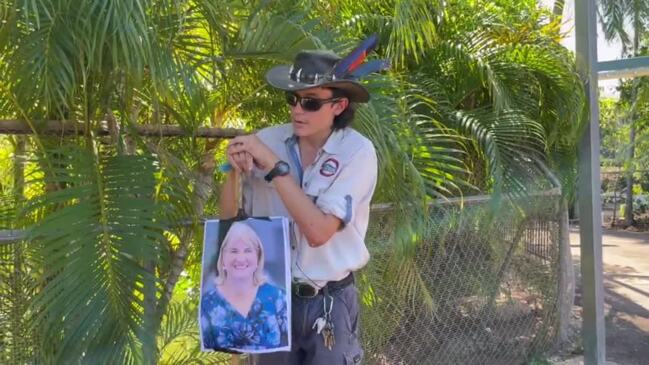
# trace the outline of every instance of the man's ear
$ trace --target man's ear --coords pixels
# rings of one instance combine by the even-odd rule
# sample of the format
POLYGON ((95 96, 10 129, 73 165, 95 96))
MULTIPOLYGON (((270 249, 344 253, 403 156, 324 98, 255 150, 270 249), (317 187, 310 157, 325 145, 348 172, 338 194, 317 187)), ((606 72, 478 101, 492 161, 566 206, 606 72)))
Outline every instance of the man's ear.
POLYGON ((349 103, 349 99, 345 97, 344 97, 334 104, 334 112, 337 117, 339 115, 348 107, 349 103))

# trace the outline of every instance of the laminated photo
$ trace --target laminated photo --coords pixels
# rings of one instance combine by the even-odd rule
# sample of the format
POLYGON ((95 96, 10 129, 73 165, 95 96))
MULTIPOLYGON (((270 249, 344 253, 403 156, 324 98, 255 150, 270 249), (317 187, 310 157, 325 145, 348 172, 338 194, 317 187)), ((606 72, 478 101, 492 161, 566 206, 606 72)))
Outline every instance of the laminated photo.
POLYGON ((287 219, 282 217, 252 218, 240 220, 209 220, 205 221, 202 263, 201 288, 199 315, 201 346, 203 351, 217 351, 247 353, 265 353, 290 350, 291 329, 290 296, 290 250, 287 219))

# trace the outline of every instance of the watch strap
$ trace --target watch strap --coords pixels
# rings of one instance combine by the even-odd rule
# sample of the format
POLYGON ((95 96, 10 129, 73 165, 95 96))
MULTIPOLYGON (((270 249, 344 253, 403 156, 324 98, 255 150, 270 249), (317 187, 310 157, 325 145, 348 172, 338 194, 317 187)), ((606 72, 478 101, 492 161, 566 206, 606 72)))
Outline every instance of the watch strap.
POLYGON ((290 171, 290 167, 287 162, 280 160, 275 165, 264 177, 264 181, 271 182, 275 177, 279 176, 283 176, 287 175, 290 171))

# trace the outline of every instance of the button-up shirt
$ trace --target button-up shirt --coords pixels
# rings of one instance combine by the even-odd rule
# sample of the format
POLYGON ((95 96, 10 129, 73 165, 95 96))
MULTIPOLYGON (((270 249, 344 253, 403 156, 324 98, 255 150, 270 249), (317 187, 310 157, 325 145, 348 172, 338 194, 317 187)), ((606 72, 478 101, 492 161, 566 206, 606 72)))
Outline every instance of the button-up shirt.
MULTIPOLYGON (((293 133, 291 123, 261 130, 256 134, 280 159, 286 161, 291 167, 290 174, 306 194, 324 213, 334 215, 342 221, 342 227, 324 244, 317 247, 311 247, 297 225, 291 224, 293 236, 291 241, 292 273, 294 280, 305 282, 322 287, 326 282, 340 280, 350 273, 363 267, 369 261, 369 254, 364 241, 369 221, 370 202, 377 182, 377 159, 374 147, 370 140, 349 127, 339 130, 333 131, 311 165, 303 166, 300 159, 298 139, 293 133)), ((246 212, 252 216, 280 216, 291 217, 274 186, 274 182, 268 183, 263 178, 264 172, 255 168, 250 176, 246 178, 244 184, 244 197, 246 212)))

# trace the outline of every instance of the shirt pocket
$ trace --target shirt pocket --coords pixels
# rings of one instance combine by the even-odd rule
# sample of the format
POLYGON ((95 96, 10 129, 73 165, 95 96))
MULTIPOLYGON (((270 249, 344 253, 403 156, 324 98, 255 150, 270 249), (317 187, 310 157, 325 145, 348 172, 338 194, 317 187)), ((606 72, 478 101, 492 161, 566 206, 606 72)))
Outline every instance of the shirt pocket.
POLYGON ((315 202, 317 201, 317 197, 328 189, 331 185, 333 181, 333 178, 324 178, 320 176, 315 176, 317 177, 311 179, 303 184, 303 190, 307 196, 308 196, 315 202))
POLYGON ((330 189, 333 184, 335 184, 341 172, 348 164, 348 160, 346 156, 335 155, 337 156, 332 156, 322 157, 315 168, 315 170, 310 173, 310 179, 307 184, 302 187, 306 194, 314 198, 314 202, 323 193, 330 189))

